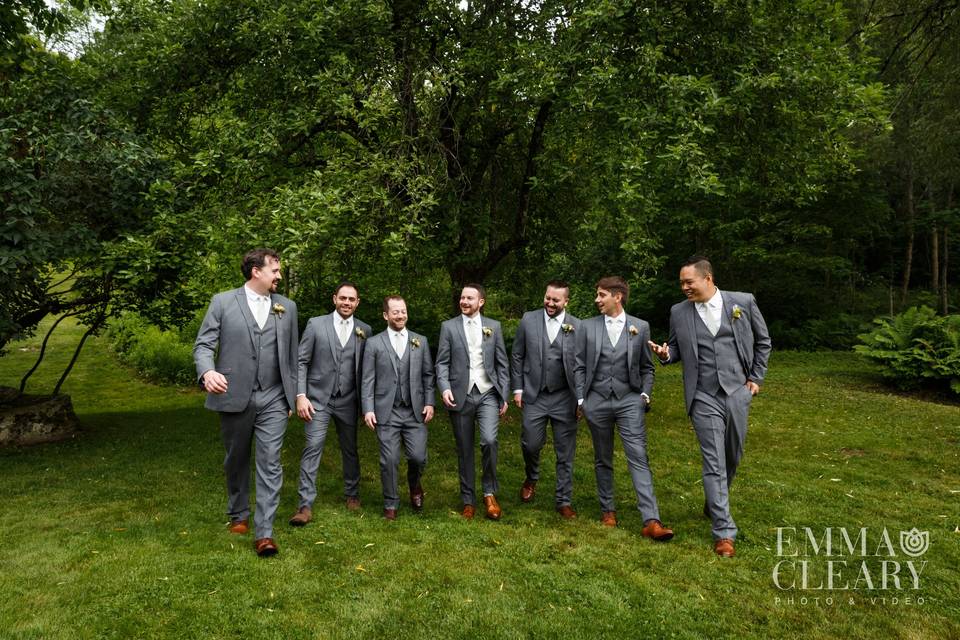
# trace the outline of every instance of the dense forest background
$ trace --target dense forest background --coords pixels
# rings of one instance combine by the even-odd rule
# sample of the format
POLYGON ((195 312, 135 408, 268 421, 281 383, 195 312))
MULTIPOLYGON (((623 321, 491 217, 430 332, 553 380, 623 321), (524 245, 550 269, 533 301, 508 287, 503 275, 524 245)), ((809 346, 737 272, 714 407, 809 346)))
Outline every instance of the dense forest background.
POLYGON ((359 315, 380 327, 379 299, 394 292, 408 297, 412 326, 433 336, 465 281, 486 283, 489 314, 508 322, 540 304, 545 280, 559 277, 572 282, 574 314, 593 315, 593 284, 602 275, 623 274, 634 286, 628 307, 665 336, 668 307, 679 299, 678 263, 694 252, 712 257, 721 288, 755 291, 779 348, 849 347, 871 318, 923 303, 946 315, 957 307, 960 156, 960 1, 934 0, 639 2, 623 0, 537 1, 299 0, 11 0, 0 6, 0 278, 0 348, 48 315, 76 316, 94 331, 124 310, 134 310, 160 328, 189 328, 214 292, 240 284, 239 256, 252 246, 273 246, 283 255, 285 293, 297 300, 303 318, 329 311, 333 287, 344 277, 358 282, 363 302, 359 315))

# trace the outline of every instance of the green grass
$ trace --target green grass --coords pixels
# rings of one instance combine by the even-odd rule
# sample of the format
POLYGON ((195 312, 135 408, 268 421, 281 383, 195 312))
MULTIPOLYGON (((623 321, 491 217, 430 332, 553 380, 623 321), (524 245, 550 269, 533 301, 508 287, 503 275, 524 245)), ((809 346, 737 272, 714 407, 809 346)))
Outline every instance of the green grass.
MULTIPOLYGON (((424 514, 415 517, 403 502, 397 522, 383 521, 374 435, 361 430, 363 512, 349 513, 342 507, 339 450, 332 433, 323 456, 314 524, 299 530, 285 525, 296 504, 296 480, 304 430, 299 420, 290 421, 284 453, 285 484, 275 532, 281 555, 265 561, 254 556, 250 536, 231 536, 225 529, 222 453, 216 415, 203 409, 199 391, 146 384, 115 361, 101 339, 91 340, 66 385, 85 429, 71 442, 0 452, 0 638, 26 638, 516 638, 675 637, 960 638, 959 406, 918 400, 886 391, 869 365, 851 353, 773 354, 768 382, 753 408, 745 458, 733 491, 734 513, 741 531, 735 560, 720 560, 711 551, 709 524, 700 513, 703 500, 696 440, 683 413, 679 367, 659 370, 649 422, 650 457, 663 520, 678 533, 672 543, 657 545, 643 538, 622 451, 617 447, 616 476, 621 526, 613 531, 599 526, 589 433, 582 424, 575 470, 575 522, 560 522, 552 510, 553 454, 548 442, 539 494, 532 505, 520 505, 517 494, 522 478, 518 414, 512 409, 500 431, 501 522, 464 521, 457 515, 456 456, 445 412, 431 424, 424 514), (777 527, 889 529, 896 545, 900 530, 929 531, 931 541, 919 591, 779 592, 772 583, 777 527)), ((28 391, 49 392, 80 333, 70 326, 57 339, 28 391)), ((14 345, 0 366, 0 384, 15 385, 35 356, 38 339, 14 345)))

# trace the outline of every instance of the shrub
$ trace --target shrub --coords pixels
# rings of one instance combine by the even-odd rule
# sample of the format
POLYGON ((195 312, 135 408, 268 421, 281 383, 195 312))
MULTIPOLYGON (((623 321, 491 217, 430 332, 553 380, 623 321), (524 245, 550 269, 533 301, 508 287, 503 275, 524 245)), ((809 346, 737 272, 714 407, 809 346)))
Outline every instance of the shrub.
POLYGON ((180 331, 162 330, 150 324, 136 313, 127 312, 111 322, 107 335, 121 360, 145 376, 153 380, 178 384, 190 384, 194 383, 195 373, 192 354, 192 342, 185 342, 180 331))
POLYGON ((960 394, 960 315, 937 316, 935 310, 924 306, 909 309, 894 317, 877 318, 873 323, 878 326, 871 332, 859 336, 863 344, 855 346, 856 351, 880 364, 882 375, 900 389, 912 389, 922 386, 948 386, 955 394, 960 394))

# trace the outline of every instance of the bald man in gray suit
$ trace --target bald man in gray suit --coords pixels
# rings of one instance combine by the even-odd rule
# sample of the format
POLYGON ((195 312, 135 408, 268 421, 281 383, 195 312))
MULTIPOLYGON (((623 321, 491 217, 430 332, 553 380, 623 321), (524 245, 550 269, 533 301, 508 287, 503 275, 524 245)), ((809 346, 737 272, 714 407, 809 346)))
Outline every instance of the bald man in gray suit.
POLYGON ((686 410, 691 419, 701 448, 703 485, 705 494, 704 514, 711 518, 715 553, 722 557, 733 557, 737 527, 730 513, 729 490, 743 454, 749 408, 765 377, 772 342, 753 294, 719 290, 714 283, 712 264, 703 256, 692 256, 680 269, 680 283, 687 300, 671 307, 669 340, 660 346, 650 341, 650 346, 663 364, 682 361, 686 410))
POLYGON ((279 551, 272 537, 272 527, 282 483, 281 448, 288 418, 295 404, 298 331, 296 304, 275 292, 281 277, 279 256, 270 249, 257 249, 244 255, 241 270, 247 281, 243 287, 214 295, 202 323, 193 350, 198 379, 207 392, 206 407, 219 413, 222 440, 226 451, 224 463, 231 533, 242 534, 248 533, 251 444, 255 443, 256 477, 256 508, 254 516, 255 550, 260 557, 275 555, 279 551))

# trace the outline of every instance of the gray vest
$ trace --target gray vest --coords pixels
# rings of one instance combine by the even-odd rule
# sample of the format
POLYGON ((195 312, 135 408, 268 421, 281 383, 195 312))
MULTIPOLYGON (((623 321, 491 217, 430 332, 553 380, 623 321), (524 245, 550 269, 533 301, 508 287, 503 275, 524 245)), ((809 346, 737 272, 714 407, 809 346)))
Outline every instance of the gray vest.
MULTIPOLYGON (((337 376, 337 381, 334 387, 336 391, 335 395, 345 396, 355 391, 356 385, 356 370, 355 359, 357 344, 357 339, 355 334, 351 334, 345 346, 338 350, 335 350, 338 359, 337 376)), ((338 341, 334 346, 338 346, 338 341)))
POLYGON ((541 389, 550 392, 554 392, 567 388, 567 383, 564 368, 561 331, 558 334, 551 345, 546 330, 543 331, 543 339, 542 384, 541 389))
POLYGON ((630 391, 627 351, 627 327, 624 328, 616 345, 611 345, 604 326, 602 333, 601 348, 591 389, 606 399, 612 394, 618 399, 625 397, 630 391))
POLYGON ((390 349, 397 369, 398 379, 397 390, 395 395, 394 406, 410 406, 411 402, 410 395, 410 345, 405 348, 402 359, 397 357, 395 349, 390 349))
POLYGON ((252 324, 257 355, 257 382, 260 390, 267 390, 282 383, 279 366, 276 328, 277 324, 276 315, 270 313, 262 331, 254 320, 252 324))
POLYGON ((721 313, 721 324, 716 336, 712 335, 697 311, 694 309, 698 351, 698 389, 715 396, 721 387, 727 395, 731 395, 746 383, 738 355, 733 330, 725 313, 721 313))

